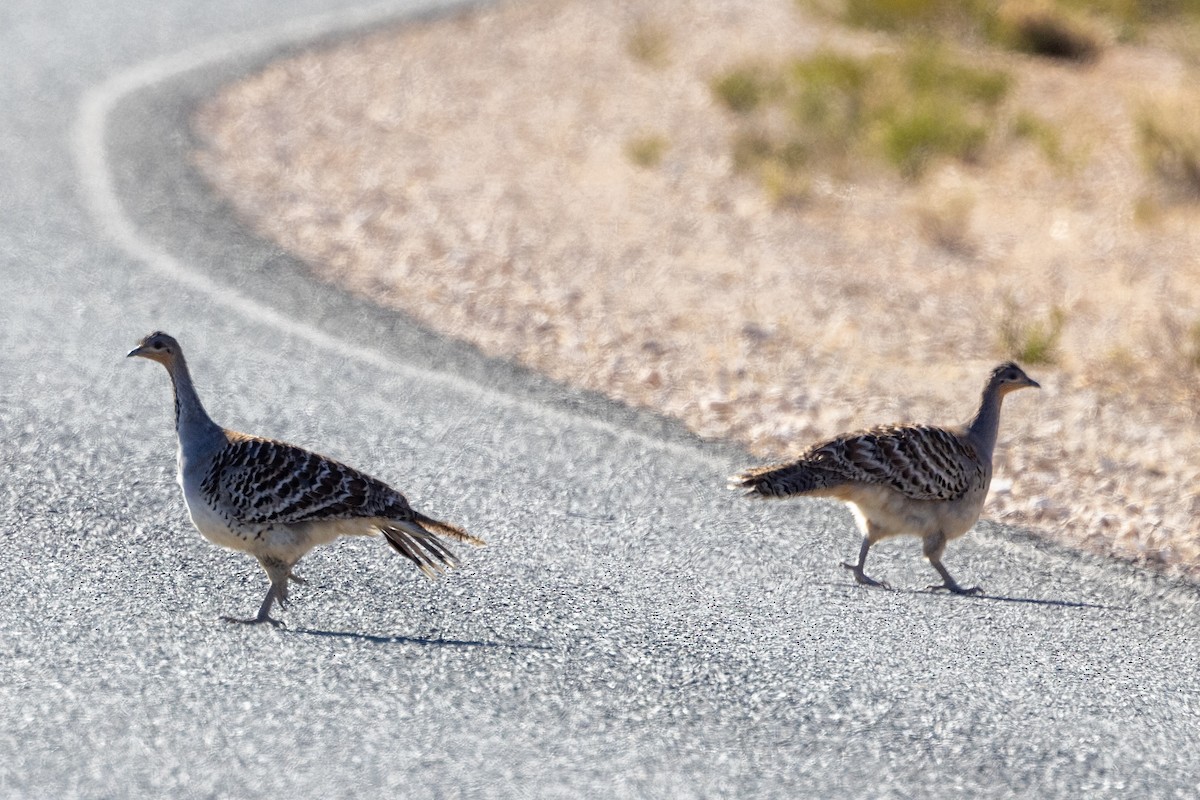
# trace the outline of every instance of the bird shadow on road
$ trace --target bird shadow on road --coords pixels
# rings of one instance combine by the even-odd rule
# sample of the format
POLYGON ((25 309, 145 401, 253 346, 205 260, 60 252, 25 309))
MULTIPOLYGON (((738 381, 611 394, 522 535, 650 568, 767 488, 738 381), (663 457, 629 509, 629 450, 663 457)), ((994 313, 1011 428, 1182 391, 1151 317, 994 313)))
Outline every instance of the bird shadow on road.
POLYGON ((843 587, 864 591, 890 592, 923 597, 938 597, 958 601, 966 600, 1002 602, 1050 607, 1105 610, 1129 612, 1131 608, 1078 601, 1054 599, 1020 597, 986 594, 956 595, 946 591, 935 591, 928 588, 922 589, 894 588, 881 588, 858 586, 852 583, 840 583, 833 581, 821 581, 822 585, 843 587))
POLYGON ((955 595, 946 591, 935 591, 927 588, 922 590, 894 590, 914 595, 943 597, 957 600, 964 599, 979 601, 989 601, 1024 604, 1052 607, 1087 609, 1096 609, 1118 611, 1128 611, 1132 609, 1087 602, 1053 599, 1017 597, 998 595, 991 595, 984 593, 965 595, 955 595))
POLYGON ((393 644, 426 646, 472 648, 492 648, 534 650, 552 650, 548 645, 434 638, 413 637, 398 635, 387 636, 348 631, 336 631, 302 628, 281 628, 280 633, 321 638, 346 639, 376 644, 393 644))

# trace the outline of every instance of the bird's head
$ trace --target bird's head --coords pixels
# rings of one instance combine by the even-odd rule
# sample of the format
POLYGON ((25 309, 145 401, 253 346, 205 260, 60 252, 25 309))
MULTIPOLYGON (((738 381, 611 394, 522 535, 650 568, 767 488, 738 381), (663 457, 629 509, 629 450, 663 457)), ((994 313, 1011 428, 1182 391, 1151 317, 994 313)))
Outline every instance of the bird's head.
POLYGON ((1023 388, 1040 388, 1040 384, 1028 377, 1024 371, 1014 362, 1009 361, 998 366, 992 371, 989 381, 989 385, 998 389, 1002 395, 1023 388))
POLYGON ((156 361, 170 368, 174 361, 182 355, 178 342, 170 335, 160 331, 156 331, 143 338, 135 348, 128 353, 127 357, 137 356, 156 361))

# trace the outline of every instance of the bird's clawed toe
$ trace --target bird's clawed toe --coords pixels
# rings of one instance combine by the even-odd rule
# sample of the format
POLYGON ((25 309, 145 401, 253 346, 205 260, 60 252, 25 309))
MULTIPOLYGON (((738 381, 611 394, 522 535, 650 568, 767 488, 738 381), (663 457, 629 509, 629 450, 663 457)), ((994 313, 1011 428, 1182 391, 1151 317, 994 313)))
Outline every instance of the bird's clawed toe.
POLYGON ((877 580, 867 576, 861 568, 857 565, 842 561, 841 565, 852 572, 857 582, 862 585, 890 590, 890 585, 885 581, 877 580))

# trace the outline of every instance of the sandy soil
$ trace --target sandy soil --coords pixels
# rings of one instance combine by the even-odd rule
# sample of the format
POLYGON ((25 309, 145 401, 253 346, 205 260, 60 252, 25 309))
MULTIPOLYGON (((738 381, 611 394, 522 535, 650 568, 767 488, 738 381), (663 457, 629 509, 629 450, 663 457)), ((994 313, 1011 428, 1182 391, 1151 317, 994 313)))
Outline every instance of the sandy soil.
POLYGON ((1001 331, 1062 313, 1065 323, 1056 363, 1026 366, 1046 389, 1014 395, 1006 404, 993 491, 984 514, 1096 551, 1200 573, 1200 377, 1191 334, 1200 319, 1200 214, 1195 206, 1162 199, 1138 161, 1132 117, 1142 98, 1196 82, 1195 66, 1154 47, 1117 46, 1086 68, 997 53, 988 58, 1017 79, 1012 106, 1033 109, 1060 130, 1068 166, 1053 166, 1033 145, 1009 141, 976 166, 942 165, 916 184, 869 169, 852 182, 816 175, 805 202, 775 208, 754 177, 735 171, 729 147, 735 120, 711 97, 711 76, 750 57, 769 61, 827 46, 862 54, 891 46, 889 40, 803 15, 792 0, 529 2, 385 33, 285 60, 225 90, 197 113, 197 166, 258 230, 308 261, 315 273, 494 354, 514 358, 557 379, 677 416, 702 435, 739 439, 764 458, 779 457, 843 430, 889 421, 957 422, 971 415, 987 369, 1004 357, 1001 331), (627 154, 631 142, 653 134, 667 143, 661 163, 642 168, 627 154), (630 38, 650 32, 662 54, 649 62, 630 55, 630 38), (941 246, 921 220, 948 220, 955 241, 941 246))

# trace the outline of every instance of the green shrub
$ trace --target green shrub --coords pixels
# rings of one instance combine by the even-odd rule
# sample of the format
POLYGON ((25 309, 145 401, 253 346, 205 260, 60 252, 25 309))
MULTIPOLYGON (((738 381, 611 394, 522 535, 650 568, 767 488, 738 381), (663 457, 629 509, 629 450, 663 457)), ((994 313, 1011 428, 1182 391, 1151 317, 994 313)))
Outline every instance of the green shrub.
POLYGON ((913 42, 904 53, 861 58, 824 50, 782 66, 740 67, 714 80, 712 86, 717 99, 744 118, 734 142, 734 162, 741 168, 751 165, 760 170, 769 162, 779 165, 772 174, 779 175, 817 161, 833 173, 868 156, 892 165, 905 177, 916 178, 937 157, 971 162, 981 157, 1011 82, 1006 73, 965 64, 929 42, 913 42))
POLYGON ((923 95, 955 95, 963 100, 979 104, 988 109, 993 108, 1005 99, 1011 86, 1009 74, 996 70, 974 67, 951 57, 936 43, 922 42, 911 48, 905 58, 903 67, 908 83, 916 93, 923 95))
POLYGON ((893 32, 915 31, 928 32, 949 27, 961 28, 981 13, 985 4, 974 0, 845 0, 842 17, 848 23, 852 25, 893 32))
POLYGON ((1103 17, 1129 29, 1137 28, 1146 24, 1175 21, 1182 18, 1200 16, 1200 0, 1062 0, 1067 6, 1103 17))
POLYGON ((784 70, 786 103, 793 126, 791 133, 793 151, 799 149, 808 152, 826 152, 836 149, 837 144, 853 140, 866 122, 867 111, 865 94, 870 76, 870 65, 867 61, 826 51, 794 62, 784 70))
POLYGON ((1053 307, 1046 319, 1029 321, 1023 320, 1015 302, 1010 300, 1006 305, 1006 313, 1001 325, 1000 339, 1002 348, 1006 356, 1023 363, 1034 365, 1055 363, 1059 355, 1058 348, 1066 318, 1065 312, 1058 306, 1053 307))
POLYGON ((798 169, 786 166, 781 162, 766 161, 759 166, 759 179, 770 201, 777 207, 793 207, 801 205, 807 200, 810 194, 811 182, 808 175, 798 169))
POLYGON ((636 165, 645 168, 655 167, 660 163, 668 145, 666 138, 659 135, 647 135, 634 138, 628 141, 625 148, 627 157, 636 165))
POLYGON ((1047 121, 1028 111, 1021 111, 1015 117, 1012 127, 1012 132, 1015 137, 1029 140, 1037 144, 1043 155, 1049 162, 1060 165, 1064 163, 1065 159, 1059 134, 1047 121))
POLYGON ((741 66, 712 81, 711 87, 717 98, 729 109, 737 113, 745 114, 755 110, 765 98, 768 90, 767 84, 759 69, 751 66, 741 66))
POLYGON ((733 139, 732 153, 734 166, 739 171, 747 171, 772 158, 774 148, 770 138, 760 132, 751 130, 737 133, 733 139))
POLYGON ((935 156, 950 156, 962 161, 972 161, 977 159, 987 138, 987 128, 968 120, 962 109, 954 104, 935 100, 928 100, 919 106, 900 110, 882 122, 882 143, 885 156, 906 178, 918 177, 935 156))

